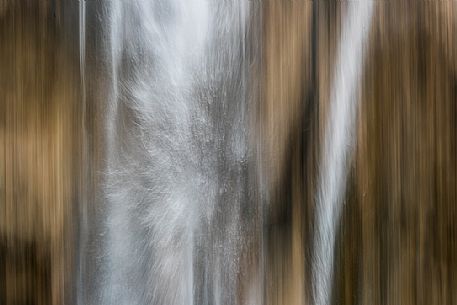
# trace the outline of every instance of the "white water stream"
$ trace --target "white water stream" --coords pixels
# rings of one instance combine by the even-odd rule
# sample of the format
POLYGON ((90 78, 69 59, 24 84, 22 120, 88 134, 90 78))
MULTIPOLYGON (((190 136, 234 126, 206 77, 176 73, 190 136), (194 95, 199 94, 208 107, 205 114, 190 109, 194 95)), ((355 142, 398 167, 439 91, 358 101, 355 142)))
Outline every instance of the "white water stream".
MULTIPOLYGON (((249 228, 254 218, 243 215, 250 207, 247 185, 247 119, 245 47, 245 25, 249 1, 169 0, 113 0, 105 3, 89 3, 80 7, 82 33, 97 29, 98 39, 86 39, 91 43, 92 61, 99 66, 89 72, 94 81, 88 98, 96 98, 104 111, 105 166, 102 170, 102 197, 97 216, 85 215, 92 218, 91 246, 82 245, 92 251, 82 276, 80 298, 80 304, 119 305, 171 304, 175 305, 236 304, 241 294, 239 281, 241 248, 250 235, 249 228)), ((81 37, 81 48, 85 47, 86 37, 81 37)))
POLYGON ((314 242, 313 267, 313 292, 315 305, 331 305, 336 235, 341 214, 346 185, 346 180, 355 134, 357 102, 358 98, 357 91, 361 79, 363 68, 364 47, 369 33, 373 8, 373 0, 347 1, 347 14, 343 19, 343 26, 338 51, 331 92, 329 111, 324 137, 323 149, 321 153, 322 158, 320 164, 316 217, 316 228, 314 242))

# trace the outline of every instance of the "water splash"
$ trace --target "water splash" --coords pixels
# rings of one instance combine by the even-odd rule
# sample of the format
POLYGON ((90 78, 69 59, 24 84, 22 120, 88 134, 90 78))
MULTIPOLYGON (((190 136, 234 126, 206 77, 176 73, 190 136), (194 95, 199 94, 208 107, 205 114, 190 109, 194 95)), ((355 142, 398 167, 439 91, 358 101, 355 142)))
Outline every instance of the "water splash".
POLYGON ((345 190, 348 165, 355 126, 357 97, 356 92, 361 77, 363 64, 363 50, 372 16, 373 1, 349 1, 342 32, 331 94, 329 114, 324 139, 319 181, 316 216, 315 248, 313 258, 313 288, 315 305, 327 305, 331 303, 331 298, 336 231, 342 208, 342 202, 345 190))

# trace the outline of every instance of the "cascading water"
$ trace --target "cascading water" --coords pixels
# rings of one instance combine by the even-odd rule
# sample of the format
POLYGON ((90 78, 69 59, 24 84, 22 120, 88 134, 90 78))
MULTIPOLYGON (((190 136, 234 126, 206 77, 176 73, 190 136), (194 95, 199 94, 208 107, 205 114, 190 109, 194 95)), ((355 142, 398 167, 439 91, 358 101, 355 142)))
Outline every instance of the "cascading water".
POLYGON ((333 78, 329 112, 325 132, 319 178, 316 217, 316 230, 314 239, 313 270, 313 289, 314 301, 316 305, 327 305, 331 303, 331 299, 335 243, 337 227, 340 217, 346 184, 346 179, 352 143, 354 138, 357 100, 357 86, 361 78, 363 62, 363 50, 370 25, 373 7, 373 1, 348 1, 347 15, 344 22, 337 57, 336 68, 333 78))
MULTIPOLYGON (((80 262, 84 265, 79 298, 80 304, 147 304, 202 305, 263 304, 261 274, 251 275, 252 283, 242 277, 242 269, 248 265, 243 260, 243 251, 263 251, 262 245, 258 244, 262 221, 251 196, 255 178, 248 176, 256 156, 250 156, 248 101, 249 92, 246 32, 250 5, 248 0, 233 1, 183 0, 144 0, 128 1, 114 0, 104 4, 88 3, 89 9, 98 9, 90 13, 92 27, 101 26, 100 41, 86 39, 87 6, 82 5, 81 47, 88 42, 99 48, 95 61, 99 65, 91 77, 96 78, 96 85, 83 78, 89 89, 89 99, 95 97, 104 101, 103 131, 106 150, 102 169, 101 204, 97 216, 84 225, 92 228, 82 234, 93 236, 82 244, 94 253, 92 262, 80 262)), ((363 46, 371 16, 372 2, 349 3, 341 40, 333 84, 320 173, 315 239, 312 268, 314 300, 316 305, 326 305, 330 303, 336 228, 339 218, 355 117, 356 86, 361 74, 363 46)), ((258 273, 262 265, 258 261, 249 273, 258 273)), ((87 68, 83 55, 81 61, 83 76, 87 68)))
POLYGON ((242 293, 239 282, 240 254, 249 234, 249 228, 255 222, 252 217, 242 215, 249 209, 249 195, 246 187, 248 155, 246 107, 245 22, 249 1, 167 0, 145 0, 127 1, 113 0, 99 8, 98 24, 108 20, 102 35, 103 63, 106 97, 106 165, 103 171, 103 223, 99 225, 96 233, 99 237, 94 243, 100 247, 95 265, 102 266, 99 270, 86 270, 94 284, 87 286, 94 291, 85 294, 86 304, 174 304, 236 304, 242 293))

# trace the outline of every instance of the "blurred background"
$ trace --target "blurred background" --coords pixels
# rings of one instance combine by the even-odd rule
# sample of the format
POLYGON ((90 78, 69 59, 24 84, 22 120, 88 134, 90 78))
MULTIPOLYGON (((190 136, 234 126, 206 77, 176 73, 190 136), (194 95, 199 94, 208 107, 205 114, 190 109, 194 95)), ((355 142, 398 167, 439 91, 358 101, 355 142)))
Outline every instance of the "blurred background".
MULTIPOLYGON (((400 1, 371 1, 373 7, 363 54, 364 58, 355 94, 356 114, 343 196, 341 214, 336 223, 331 284, 328 288, 329 304, 457 304, 457 4, 453 1, 400 1)), ((97 261, 103 254, 100 249, 104 210, 103 179, 107 161, 107 121, 109 116, 107 79, 106 32, 98 27, 109 13, 101 3, 90 1, 82 11, 81 2, 52 0, 0 0, 0 304, 105 304, 94 296, 103 282, 92 274, 100 271, 97 261)), ((236 283, 234 302, 238 304, 317 304, 315 293, 316 220, 322 158, 332 99, 334 72, 338 67, 338 49, 348 37, 343 35, 351 1, 293 1, 246 1, 248 25, 240 35, 247 39, 244 76, 247 80, 246 140, 250 155, 243 184, 250 196, 239 205, 252 205, 252 226, 239 226, 253 236, 243 246, 236 268, 232 268, 236 283), (244 296, 251 282, 257 282, 260 292, 250 299, 244 296)), ((128 114, 113 123, 124 128, 137 124, 135 119, 128 114)), ((124 58, 124 66, 135 65, 124 58)))
POLYGON ((81 202, 82 156, 84 106, 81 102, 81 94, 79 64, 79 46, 78 3, 74 1, 2 1, 0 3, 0 65, 1 69, 0 84, 0 140, 1 144, 0 159, 0 304, 73 304, 76 289, 74 279, 78 246, 78 206, 81 202))

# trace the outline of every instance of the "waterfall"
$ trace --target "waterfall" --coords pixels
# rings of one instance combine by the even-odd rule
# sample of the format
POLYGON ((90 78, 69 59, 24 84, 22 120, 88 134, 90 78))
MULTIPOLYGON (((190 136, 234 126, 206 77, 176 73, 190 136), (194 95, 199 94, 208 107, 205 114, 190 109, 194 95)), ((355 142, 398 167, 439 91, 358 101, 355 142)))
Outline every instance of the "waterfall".
MULTIPOLYGON (((242 304, 242 298, 252 304, 262 304, 262 274, 255 274, 260 262, 245 277, 242 272, 247 265, 243 260, 243 251, 263 251, 261 246, 252 247, 251 241, 264 233, 260 216, 253 207, 254 185, 248 171, 255 167, 249 143, 249 100, 247 34, 251 4, 249 0, 230 1, 188 0, 114 0, 109 2, 80 4, 81 66, 84 86, 89 86, 87 100, 102 103, 104 158, 100 174, 100 205, 82 212, 96 211, 97 216, 84 223, 84 229, 89 241, 82 240, 84 251, 92 251, 83 265, 79 298, 79 304, 178 305, 223 305, 242 304), (88 31, 98 27, 101 34, 95 35, 88 31), (86 66, 87 62, 96 63, 97 67, 86 66), (258 279, 251 284, 245 279, 258 279), (91 52, 85 50, 89 43, 91 52)), ((336 227, 340 217, 356 111, 356 91, 362 69, 363 47, 371 17, 372 1, 364 2, 349 2, 338 53, 324 142, 320 173, 313 261, 313 294, 317 305, 326 305, 330 303, 336 227)))
POLYGON ((349 1, 341 35, 331 92, 329 112, 325 131, 318 187, 316 218, 316 229, 314 242, 313 269, 313 292, 315 305, 328 305, 331 301, 333 270, 336 232, 341 213, 351 150, 355 129, 357 94, 357 87, 361 79, 363 64, 363 49, 369 30, 373 7, 373 1, 349 1))
POLYGON ((246 19, 249 9, 249 1, 169 0, 115 0, 90 6, 98 12, 86 12, 93 17, 91 22, 102 28, 101 40, 94 43, 101 55, 95 58, 101 69, 94 72, 101 81, 97 89, 105 104, 105 166, 102 171, 102 205, 98 216, 94 243, 100 248, 93 263, 98 269, 86 270, 86 278, 93 282, 81 303, 107 305, 118 304, 133 305, 156 304, 188 305, 193 304, 237 304, 241 293, 239 280, 240 256, 254 219, 242 215, 250 206, 247 185, 248 144, 247 139, 247 97, 245 52, 246 19))

